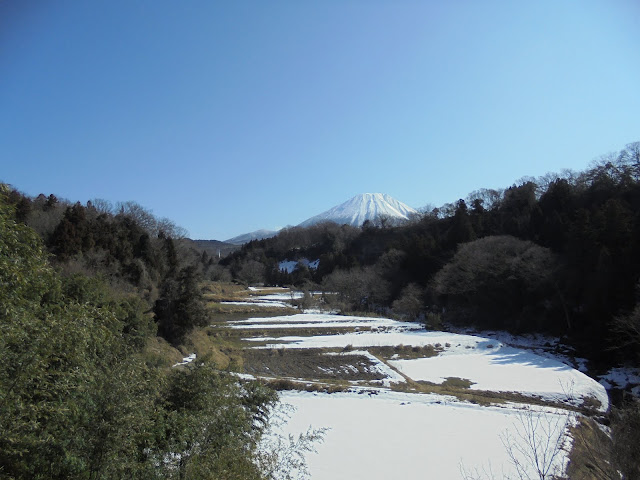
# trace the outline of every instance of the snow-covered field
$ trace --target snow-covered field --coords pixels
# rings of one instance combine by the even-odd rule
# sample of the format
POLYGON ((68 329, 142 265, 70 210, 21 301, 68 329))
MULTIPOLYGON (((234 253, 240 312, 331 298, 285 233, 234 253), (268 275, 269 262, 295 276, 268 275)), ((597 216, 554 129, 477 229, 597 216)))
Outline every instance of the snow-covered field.
MULTIPOLYGON (((221 304, 232 305, 242 305, 285 308, 291 308, 292 306, 290 302, 294 299, 302 298, 302 294, 299 292, 295 292, 292 294, 283 292, 283 293, 268 294, 268 295, 253 296, 243 301, 226 301, 220 302, 221 304)), ((254 288, 253 291, 260 291, 254 288)))
POLYGON ((422 359, 389 361, 390 364, 412 379, 440 383, 450 377, 467 379, 474 382, 470 389, 497 391, 513 391, 529 395, 535 395, 550 401, 565 401, 579 405, 587 397, 598 399, 604 411, 608 406, 608 398, 604 387, 594 380, 575 369, 558 361, 542 357, 526 351, 509 347, 501 347, 494 350, 470 353, 460 350, 445 352, 440 356, 422 359))
MULTIPOLYGON (((491 468, 499 479, 503 474, 515 476, 515 471, 502 441, 508 431, 511 436, 517 436, 522 417, 533 414, 555 436, 566 434, 566 421, 571 419, 566 413, 532 412, 507 408, 486 407, 449 401, 440 396, 384 392, 376 395, 339 393, 331 394, 316 394, 304 392, 285 392, 281 394, 281 401, 296 408, 282 432, 296 436, 312 428, 328 427, 323 442, 316 445, 317 453, 307 454, 307 464, 313 480, 367 479, 372 480, 403 479, 462 479, 461 467, 468 472, 491 468)), ((554 461, 556 466, 563 468, 566 457, 562 454, 554 461)))
MULTIPOLYGON (((317 445, 317 454, 308 454, 307 461, 313 479, 463 478, 459 469, 492 471, 495 478, 515 473, 503 442, 505 431, 515 438, 525 415, 539 415, 540 425, 550 427, 554 435, 565 435, 567 422, 572 416, 567 410, 553 410, 522 404, 506 404, 488 407, 460 401, 454 397, 431 394, 404 393, 382 388, 366 390, 356 388, 348 392, 325 394, 302 392, 285 392, 281 394, 282 401, 295 407, 295 412, 282 431, 287 434, 304 433, 309 428, 329 428, 322 443, 317 445)), ((269 329, 273 336, 247 339, 270 342, 264 348, 284 349, 325 348, 356 349, 352 354, 366 354, 385 376, 384 386, 409 380, 440 383, 452 376, 472 381, 471 390, 504 391, 579 405, 588 397, 596 399, 602 411, 608 409, 608 397, 603 386, 550 353, 534 348, 554 343, 553 339, 527 339, 425 331, 417 324, 381 318, 353 317, 314 313, 232 322, 231 327, 269 329), (399 345, 420 347, 430 345, 441 351, 437 356, 413 359, 392 358, 388 362, 373 356, 366 348, 399 345), (294 336, 277 336, 278 328, 314 328, 342 326, 367 329, 338 335, 294 336)), ((566 460, 567 451, 562 451, 556 461, 560 467, 566 460)))
MULTIPOLYGON (((600 402, 602 411, 608 409, 608 397, 604 387, 583 373, 556 359, 541 356, 526 349, 511 347, 490 338, 444 332, 430 332, 423 330, 415 330, 417 324, 399 322, 382 318, 345 317, 325 314, 287 316, 273 319, 256 319, 240 322, 234 322, 234 326, 245 328, 297 328, 325 326, 369 326, 379 331, 356 332, 336 335, 270 337, 271 343, 262 348, 342 348, 349 346, 361 349, 368 347, 405 345, 414 346, 432 345, 445 349, 439 356, 408 360, 393 360, 388 363, 412 379, 441 383, 451 376, 473 381, 472 389, 495 391, 513 391, 554 401, 568 401, 578 405, 589 396, 600 402), (308 317, 307 323, 290 323, 302 321, 308 317), (289 323, 282 323, 288 319, 289 323)), ((264 341, 265 337, 250 339, 264 341)))
MULTIPOLYGON (((235 328, 251 329, 256 328, 264 329, 271 328, 275 329, 282 328, 308 328, 351 327, 355 329, 359 328, 388 329, 416 329, 421 327, 415 323, 399 322, 390 319, 334 315, 330 314, 314 313, 306 313, 294 315, 279 316, 264 318, 254 318, 246 320, 235 321, 229 322, 229 325, 235 328)), ((330 338, 336 338, 333 334, 330 338)), ((277 304, 280 302, 273 302, 277 304)))
POLYGON ((291 308, 290 304, 283 302, 271 302, 249 301, 224 301, 220 304, 227 305, 237 305, 256 306, 261 307, 259 306, 270 307, 287 308, 291 308))

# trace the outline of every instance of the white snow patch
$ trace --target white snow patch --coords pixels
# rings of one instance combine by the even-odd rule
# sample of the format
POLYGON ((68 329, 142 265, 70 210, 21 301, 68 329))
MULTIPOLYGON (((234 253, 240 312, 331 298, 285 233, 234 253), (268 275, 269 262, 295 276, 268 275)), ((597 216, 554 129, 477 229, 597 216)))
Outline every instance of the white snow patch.
POLYGON ((294 328, 316 328, 349 327, 368 327, 369 324, 362 322, 341 322, 337 321, 331 323, 327 322, 317 323, 284 323, 274 324, 270 323, 260 324, 235 324, 231 326, 231 328, 254 329, 271 329, 294 328))
MULTIPOLYGON (((389 319, 383 318, 348 316, 343 316, 331 314, 319 313, 306 313, 301 314, 263 318, 252 318, 245 320, 228 322, 232 328, 242 328, 247 329, 258 328, 262 329, 269 328, 297 328, 333 327, 374 328, 380 330, 394 329, 403 328, 407 329, 412 328, 421 328, 419 324, 404 322, 399 322, 389 319)), ((340 338, 333 334, 332 338, 340 338)))
POLYGON ((623 367, 611 368, 605 375, 598 377, 602 380, 599 382, 607 388, 614 387, 624 389, 632 387, 632 392, 633 394, 633 389, 640 385, 640 372, 637 368, 623 367))
POLYGON ((275 324, 282 323, 299 322, 313 324, 315 325, 325 323, 329 324, 338 323, 363 324, 374 327, 389 327, 411 329, 419 329, 423 328, 417 323, 399 322, 391 319, 374 317, 364 317, 330 314, 314 311, 309 311, 309 313, 289 315, 284 315, 262 318, 251 318, 244 320, 229 322, 231 324, 241 324, 250 325, 248 324, 271 323, 275 324))
POLYGON ((297 261, 292 261, 287 260, 279 262, 278 268, 282 271, 283 270, 288 273, 292 273, 297 267, 298 263, 297 261))
POLYGON ((287 308, 291 308, 291 305, 286 303, 280 302, 273 302, 251 301, 223 301, 225 302, 220 302, 221 304, 232 305, 256 306, 261 307, 270 307, 287 308))
POLYGON ((272 301, 290 301, 293 299, 299 299, 303 297, 303 292, 295 291, 290 292, 271 294, 253 297, 254 300, 265 301, 267 302, 272 301))
MULTIPOLYGON (((281 337, 277 339, 288 343, 280 345, 276 343, 268 345, 267 348, 277 348, 281 346, 285 348, 343 348, 349 345, 356 347, 387 346, 403 345, 414 346, 437 345, 444 346, 448 344, 462 348, 475 348, 482 342, 498 345, 483 338, 467 335, 461 335, 444 332, 427 332, 423 330, 407 331, 408 328, 418 329, 422 327, 414 323, 393 321, 391 328, 383 332, 357 332, 338 335, 325 335, 305 337, 293 336, 281 337)), ((380 322, 384 319, 374 318, 370 320, 374 326, 376 321, 380 322)), ((256 340, 265 340, 261 338, 256 340)))
MULTIPOLYGON (((432 395, 416 395, 392 392, 382 392, 375 395, 359 395, 346 393, 326 394, 313 394, 305 392, 282 392, 281 402, 295 406, 295 411, 283 429, 285 434, 296 435, 307 431, 310 426, 315 429, 329 427, 323 442, 316 445, 317 454, 308 454, 307 460, 312 480, 358 479, 379 480, 395 478, 421 478, 454 479, 460 478, 460 464, 469 470, 486 466, 490 462, 494 471, 512 476, 516 475, 501 440, 501 435, 506 431, 513 433, 521 412, 511 409, 488 407, 449 402, 448 398, 432 395)), ((549 425, 560 419, 560 433, 565 435, 564 424, 566 413, 541 412, 541 421, 549 425)), ((566 460, 564 452, 558 459, 558 465, 565 466, 566 460)))
POLYGON ((173 365, 173 367, 184 365, 185 365, 192 362, 196 359, 196 353, 193 353, 183 358, 182 362, 179 362, 173 365))
POLYGON ((311 261, 306 258, 302 258, 299 260, 286 260, 279 262, 279 270, 283 270, 289 273, 293 273, 297 269, 299 264, 303 265, 310 269, 314 270, 318 268, 319 264, 319 259, 311 261))

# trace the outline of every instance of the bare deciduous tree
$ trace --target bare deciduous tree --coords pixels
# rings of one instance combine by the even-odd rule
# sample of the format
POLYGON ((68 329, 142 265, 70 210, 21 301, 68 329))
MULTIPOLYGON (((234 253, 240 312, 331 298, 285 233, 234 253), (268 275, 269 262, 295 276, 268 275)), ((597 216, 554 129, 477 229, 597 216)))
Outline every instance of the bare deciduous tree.
POLYGON ((518 416, 518 421, 515 425, 515 434, 508 430, 501 435, 501 439, 511 462, 521 480, 545 480, 559 478, 563 475, 566 465, 563 455, 567 438, 566 433, 571 417, 567 415, 557 414, 552 416, 531 410, 518 416))
POLYGON ((104 213, 109 214, 113 213, 113 206, 111 202, 107 200, 99 198, 95 198, 90 201, 93 208, 100 214, 104 213))
POLYGON ((295 409, 292 405, 284 404, 279 404, 270 416, 268 429, 262 439, 257 457, 258 464, 266 479, 273 480, 304 480, 310 477, 305 455, 307 453, 316 453, 315 445, 322 442, 328 428, 316 429, 309 428, 304 434, 296 436, 283 434, 282 430, 295 409))
POLYGON ((132 201, 127 201, 125 202, 118 202, 116 205, 116 209, 117 213, 130 217, 139 225, 151 234, 155 233, 157 226, 157 222, 151 211, 148 210, 136 202, 132 201))
POLYGON ((460 474, 466 480, 492 480, 498 478, 506 480, 558 480, 563 479, 567 464, 565 453, 567 445, 567 432, 572 419, 571 415, 562 413, 552 414, 530 409, 519 414, 512 430, 505 430, 500 436, 501 440, 511 464, 515 470, 515 475, 502 472, 499 476, 494 473, 491 464, 486 467, 476 468, 468 470, 460 463, 460 474))

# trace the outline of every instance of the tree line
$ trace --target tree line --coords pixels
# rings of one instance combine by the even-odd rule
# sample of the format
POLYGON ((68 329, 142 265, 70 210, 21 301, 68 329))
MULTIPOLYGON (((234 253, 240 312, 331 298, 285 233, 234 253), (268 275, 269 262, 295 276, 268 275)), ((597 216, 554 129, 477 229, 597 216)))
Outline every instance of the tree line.
POLYGON ((329 224, 287 229, 274 238, 250 242, 222 262, 238 281, 272 284, 315 285, 338 294, 340 305, 346 310, 375 311, 409 318, 426 317, 434 324, 444 321, 483 328, 502 328, 520 332, 548 332, 563 335, 592 360, 610 363, 615 359, 638 358, 640 350, 639 320, 637 303, 640 274, 640 143, 634 143, 617 153, 603 156, 583 172, 565 171, 536 179, 525 178, 505 190, 481 189, 456 202, 424 212, 419 218, 400 226, 389 226, 387 222, 368 223, 361 228, 329 224), (278 268, 279 260, 320 259, 317 270, 300 267, 290 274, 278 268))
POLYGON ((120 202, 114 206, 109 202, 99 199, 90 200, 84 205, 60 200, 54 195, 41 195, 32 199, 13 188, 7 192, 7 202, 13 205, 16 220, 38 232, 50 256, 49 261, 66 275, 79 273, 91 276, 98 275, 114 288, 139 295, 153 308, 160 335, 174 344, 178 344, 191 327, 206 325, 202 296, 197 286, 200 279, 211 276, 211 271, 217 267, 217 260, 196 248, 186 237, 186 231, 166 218, 157 219, 151 212, 135 202, 120 202))

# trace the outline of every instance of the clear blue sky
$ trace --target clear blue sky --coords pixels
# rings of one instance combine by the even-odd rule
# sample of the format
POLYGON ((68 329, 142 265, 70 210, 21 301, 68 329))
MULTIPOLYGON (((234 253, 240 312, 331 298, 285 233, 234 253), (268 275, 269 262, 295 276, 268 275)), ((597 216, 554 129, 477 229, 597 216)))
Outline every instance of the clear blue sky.
POLYGON ((30 195, 49 193, 83 203, 95 197, 115 201, 133 200, 188 229, 192 238, 223 239, 254 230, 296 224, 361 192, 385 192, 414 207, 454 201, 479 188, 507 187, 525 175, 537 176, 564 168, 585 169, 591 160, 640 139, 640 3, 636 0, 450 1, 355 0, 303 1, 0 0, 0 179, 30 195))

